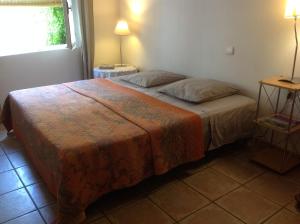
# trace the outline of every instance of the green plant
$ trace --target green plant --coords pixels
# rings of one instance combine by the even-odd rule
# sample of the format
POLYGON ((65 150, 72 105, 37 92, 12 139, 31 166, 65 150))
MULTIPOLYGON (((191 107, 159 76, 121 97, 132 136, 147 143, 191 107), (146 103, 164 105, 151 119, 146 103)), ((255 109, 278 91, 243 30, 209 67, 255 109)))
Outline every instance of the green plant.
POLYGON ((66 33, 64 17, 64 11, 62 7, 52 7, 48 9, 49 19, 49 26, 48 41, 48 45, 54 45, 65 44, 66 42, 66 33))

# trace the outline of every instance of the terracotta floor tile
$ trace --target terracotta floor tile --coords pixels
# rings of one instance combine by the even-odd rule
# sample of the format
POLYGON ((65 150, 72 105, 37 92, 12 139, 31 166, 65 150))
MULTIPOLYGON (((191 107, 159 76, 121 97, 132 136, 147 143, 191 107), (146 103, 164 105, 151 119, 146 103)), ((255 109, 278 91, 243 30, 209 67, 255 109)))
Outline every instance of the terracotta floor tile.
POLYGON ((52 204, 52 205, 47 206, 40 209, 40 211, 47 224, 52 224, 55 219, 57 212, 57 208, 56 204, 52 204))
POLYGON ((300 206, 298 209, 296 206, 296 202, 297 201, 293 200, 286 206, 286 210, 287 209, 293 212, 293 213, 300 214, 300 206))
POLYGON ((235 158, 230 157, 228 158, 219 159, 212 167, 214 169, 230 177, 238 182, 243 184, 266 171, 262 169, 262 168, 253 163, 252 163, 235 158))
POLYGON ((23 152, 15 152, 17 153, 8 154, 8 157, 12 164, 14 168, 18 168, 27 164, 28 162, 28 160, 23 152))
POLYGON ((37 211, 35 211, 30 213, 13 220, 8 221, 10 222, 4 223, 7 224, 44 224, 44 222, 40 215, 37 211))
POLYGON ((22 215, 24 215, 30 212, 35 210, 35 207, 33 203, 25 190, 26 189, 20 189, 0 196, 0 223, 4 222, 22 215))
POLYGON ((13 168, 10 163, 8 159, 5 155, 1 156, 0 157, 0 173, 3 172, 10 170, 14 169, 13 168))
POLYGON ((109 218, 112 223, 117 224, 167 224, 174 223, 174 221, 167 215, 156 206, 148 200, 144 199, 132 204, 129 206, 124 207, 115 210, 110 213, 109 214, 109 218))
POLYGON ((222 174, 221 173, 210 168, 208 168, 188 178, 184 179, 185 184, 186 183, 207 197, 211 200, 215 200, 220 197, 229 192, 240 186, 241 185, 232 179, 222 174))
POLYGON ((2 148, 1 147, 0 145, 0 156, 3 156, 4 154, 4 152, 2 148))
POLYGON ((45 185, 41 183, 32 185, 26 187, 30 194, 37 206, 39 208, 55 203, 55 199, 54 198, 47 189, 45 185))
POLYGON ((246 185, 247 187, 248 188, 260 194, 266 198, 279 204, 283 206, 284 206, 294 199, 295 194, 300 193, 300 186, 298 186, 294 183, 285 179, 285 178, 279 175, 268 172, 257 178, 252 181, 246 185))
POLYGON ((249 224, 255 224, 260 223, 266 219, 271 216, 280 209, 280 207, 257 194, 243 187, 242 187, 232 192, 218 200, 217 199, 217 204, 219 205, 232 214, 249 224))
POLYGON ((180 222, 180 224, 229 224, 240 224, 244 223, 242 222, 225 211, 221 208, 214 204, 212 204, 208 206, 193 214, 187 218, 180 222))
POLYGON ((138 189, 134 187, 132 188, 124 189, 119 191, 113 192, 102 197, 98 199, 95 203, 99 205, 100 210, 104 212, 105 213, 107 213, 112 210, 126 206, 135 202, 139 200, 146 199, 147 195, 143 193, 138 189))
POLYGON ((86 210, 86 212, 87 220, 85 220, 89 223, 93 221, 97 220, 103 217, 104 216, 101 210, 101 204, 96 202, 96 203, 91 204, 86 210))
POLYGON ((296 184, 300 184, 300 166, 292 170, 285 175, 286 178, 296 183, 296 184))
POLYGON ((187 216, 193 212, 201 208, 209 203, 209 201, 201 195, 183 183, 178 181, 169 184, 159 189, 158 191, 154 192, 149 196, 155 204, 156 204, 176 220, 178 221, 183 218, 187 216))
POLYGON ((239 160, 250 162, 252 157, 254 156, 254 154, 260 150, 262 146, 257 145, 259 144, 252 143, 247 144, 242 150, 239 150, 239 152, 233 155, 236 158, 241 159, 239 160))
POLYGON ((176 172, 176 177, 179 179, 183 179, 191 176, 199 172, 204 170, 209 167, 209 165, 210 161, 204 161, 206 160, 190 164, 187 164, 179 168, 176 172))
MULTIPOLYGON (((97 224, 99 219, 100 220, 104 217, 104 216, 97 206, 93 206, 94 204, 93 205, 89 207, 86 211, 87 218, 85 221, 85 223, 90 223, 97 224)), ((45 220, 46 220, 47 224, 52 224, 52 223, 55 219, 57 212, 57 205, 55 204, 51 204, 51 205, 41 208, 40 211, 45 220)), ((99 222, 99 223, 100 224, 102 222, 99 222)), ((104 221, 103 223, 105 223, 104 221)))
POLYGON ((273 216, 270 220, 269 220, 264 224, 299 224, 300 222, 300 215, 295 214, 285 209, 284 209, 277 214, 273 216))
POLYGON ((40 176, 37 174, 33 167, 27 165, 22 167, 21 167, 17 169, 16 170, 23 183, 26 185, 24 186, 32 185, 32 184, 40 182, 41 180, 40 176))
POLYGON ((10 192, 23 187, 23 185, 14 170, 10 170, 12 171, 3 172, 5 173, 0 173, 0 195, 6 193, 10 192))
POLYGON ((151 193, 168 184, 174 181, 178 180, 177 177, 177 171, 176 173, 170 172, 172 173, 168 173, 161 176, 155 176, 141 182, 138 186, 139 190, 147 194, 151 193))
POLYGON ((23 147, 22 146, 19 142, 14 135, 9 135, 11 136, 7 136, 4 140, 0 141, 2 142, 0 143, 3 149, 6 153, 6 154, 10 154, 15 153, 21 151, 22 151, 23 147))

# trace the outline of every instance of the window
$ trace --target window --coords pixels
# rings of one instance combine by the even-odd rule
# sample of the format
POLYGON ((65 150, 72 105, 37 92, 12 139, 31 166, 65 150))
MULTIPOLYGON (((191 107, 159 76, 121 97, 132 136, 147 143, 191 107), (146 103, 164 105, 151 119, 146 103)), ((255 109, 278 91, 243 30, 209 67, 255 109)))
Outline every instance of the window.
POLYGON ((9 55, 53 49, 65 47, 71 47, 71 29, 73 33, 73 23, 71 9, 68 5, 69 5, 67 0, 0 0, 0 56, 9 55))

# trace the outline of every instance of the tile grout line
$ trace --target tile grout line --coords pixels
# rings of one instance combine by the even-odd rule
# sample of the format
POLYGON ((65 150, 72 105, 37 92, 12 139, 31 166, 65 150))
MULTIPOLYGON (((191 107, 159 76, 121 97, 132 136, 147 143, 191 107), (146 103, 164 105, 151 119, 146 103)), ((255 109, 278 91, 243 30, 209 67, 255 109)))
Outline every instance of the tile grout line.
MULTIPOLYGON (((220 196, 216 199, 211 199, 209 198, 205 195, 199 191, 194 187, 190 185, 183 180, 180 180, 180 181, 191 189, 195 191, 203 196, 212 202, 213 202, 232 192, 236 190, 241 187, 242 187, 242 184, 236 181, 230 177, 226 176, 227 177, 229 178, 239 185, 240 186, 238 186, 226 193, 220 196)), ((219 172, 222 176, 223 174, 219 172)), ((215 169, 214 171, 216 171, 215 169)))
MULTIPOLYGON (((250 179, 244 183, 240 185, 241 186, 232 191, 228 193, 227 193, 220 197, 216 200, 213 202, 216 203, 218 206, 217 201, 218 200, 222 198, 236 190, 242 187, 243 187, 252 192, 253 192, 262 198, 278 206, 280 208, 271 215, 266 218, 267 220, 270 219, 278 213, 283 209, 284 209, 286 205, 283 206, 274 201, 267 198, 261 194, 248 188, 246 185, 256 179, 262 176, 268 172, 266 171, 264 171, 264 172, 250 179)), ((219 207, 233 215, 232 213, 228 211, 220 205, 219 206, 219 207)), ((264 222, 263 220, 262 224, 264 222)))
POLYGON ((33 210, 31 211, 26 213, 15 217, 5 221, 5 222, 0 223, 2 224, 6 224, 8 222, 22 217, 32 213, 35 212, 37 212, 37 210, 33 210))
MULTIPOLYGON (((19 187, 13 190, 8 191, 4 193, 0 194, 0 198, 1 197, 7 194, 11 193, 15 191, 21 190, 22 189, 26 187, 23 186, 21 187, 19 187)), ((13 170, 9 171, 12 172, 12 171, 13 170)), ((21 181, 22 185, 23 185, 23 184, 21 181)), ((19 178, 19 177, 18 176, 18 178, 19 178)))
MULTIPOLYGON (((241 223, 245 223, 245 222, 235 215, 230 212, 226 210, 221 206, 216 203, 216 201, 225 196, 233 192, 242 187, 242 185, 240 183, 236 182, 241 185, 239 185, 239 186, 233 189, 225 194, 221 196, 216 199, 212 200, 203 195, 202 193, 195 189, 191 186, 190 186, 186 183, 183 181, 181 181, 189 187, 195 190, 196 190, 196 192, 208 199, 211 203, 210 203, 202 208, 201 208, 187 216, 187 217, 183 218, 185 219, 189 217, 193 214, 200 211, 200 210, 213 204, 217 206, 223 210, 227 213, 231 215, 241 221, 243 222, 241 223)), ((184 220, 180 220, 180 222, 182 221, 184 220)))
MULTIPOLYGON (((165 213, 173 219, 174 221, 179 223, 186 219, 192 215, 209 206, 212 204, 214 204, 221 208, 225 211, 231 215, 244 223, 246 223, 239 218, 227 211, 223 208, 215 203, 215 200, 213 200, 210 199, 206 196, 202 194, 202 193, 195 189, 191 186, 184 182, 184 181, 177 178, 176 179, 176 180, 182 183, 186 186, 191 190, 197 193, 202 196, 209 201, 209 203, 202 207, 192 212, 186 216, 177 221, 170 215, 168 213, 168 212, 163 209, 158 205, 150 198, 147 196, 148 199, 158 207, 165 213)), ((242 186, 242 185, 234 180, 235 182, 239 184, 240 185, 229 192, 221 196, 217 199, 216 200, 217 200, 230 193, 236 190, 242 186)), ((199 172, 197 172, 192 175, 191 176, 195 175, 203 171, 203 170, 199 170, 199 172)), ((204 170, 206 169, 210 167, 206 167, 204 170)), ((232 177, 231 179, 233 180, 232 177)))
POLYGON ((247 224, 247 222, 243 220, 239 217, 238 217, 234 214, 228 211, 224 208, 218 204, 214 202, 212 203, 217 206, 217 207, 221 209, 225 212, 229 214, 237 219, 243 223, 247 224))
POLYGON ((280 212, 284 210, 284 207, 275 212, 270 216, 265 218, 261 223, 263 224, 270 220, 275 216, 280 213, 280 212))
POLYGON ((47 224, 46 220, 45 219, 42 215, 37 205, 33 199, 27 188, 24 183, 22 179, 16 170, 17 169, 21 167, 15 168, 12 163, 12 162, 8 156, 5 150, 4 152, 11 165, 14 169, 13 168, 14 172, 15 172, 22 183, 24 187, 24 189, 31 200, 35 207, 37 212, 38 212, 42 219, 45 224, 47 224))
POLYGON ((174 218, 163 209, 158 205, 148 196, 145 197, 155 206, 170 218, 174 221, 175 224, 176 222, 178 221, 174 219, 176 218, 174 218))
MULTIPOLYGON (((113 224, 113 220, 112 222, 111 219, 108 217, 110 216, 107 216, 103 211, 102 213, 105 219, 107 219, 110 224, 113 224)), ((103 217, 100 218, 95 220, 90 223, 93 224, 93 222, 97 221, 102 219, 103 217)))
MULTIPOLYGON (((206 207, 213 204, 217 206, 223 210, 244 223, 246 223, 244 221, 239 218, 216 203, 216 201, 225 196, 240 188, 244 187, 249 190, 254 192, 260 196, 268 201, 272 202, 280 207, 280 209, 275 212, 271 215, 264 219, 261 223, 265 223, 277 214, 281 212, 282 210, 287 209, 289 212, 290 210, 286 208, 289 205, 287 204, 283 206, 265 197, 259 193, 250 189, 245 186, 254 180, 267 173, 267 171, 262 172, 262 173, 255 176, 248 180, 244 183, 241 183, 235 180, 229 176, 214 169, 212 164, 212 166, 208 166, 192 174, 191 176, 195 175, 201 172, 202 172, 208 168, 210 168, 219 173, 233 180, 237 183, 239 184, 239 186, 230 191, 225 194, 214 200, 212 200, 208 198, 196 189, 191 186, 184 181, 184 180, 177 178, 179 177, 174 178, 187 186, 187 187, 196 192, 200 195, 209 200, 208 204, 194 211, 185 217, 177 221, 163 209, 158 205, 147 195, 146 198, 153 204, 157 207, 164 213, 170 217, 176 223, 178 223, 189 217, 195 213, 206 207)), ((16 170, 27 165, 26 163, 25 165, 15 168, 12 163, 6 152, 6 151, 3 150, 3 145, 2 147, 2 151, 4 152, 3 156, 6 156, 13 168, 13 169, 5 171, 2 173, 14 170, 23 185, 23 187, 9 192, 6 193, 8 193, 24 188, 31 199, 36 209, 27 213, 12 219, 8 220, 9 221, 28 214, 38 211, 44 222, 46 223, 44 218, 40 212, 40 209, 42 209, 50 205, 46 205, 40 208, 39 209, 27 189, 27 187, 34 185, 35 183, 26 186, 21 178, 16 170)), ((111 223, 113 223, 107 215, 103 212, 103 217, 101 217, 99 219, 95 219, 94 221, 102 219, 104 217, 105 218, 111 223)), ((294 182, 292 181, 288 181, 292 183, 294 182)), ((5 194, 0 195, 1 196, 5 194)), ((1 148, 1 143, 0 146, 1 148)))
MULTIPOLYGON (((269 216, 265 219, 270 219, 287 206, 287 205, 282 206, 275 202, 264 197, 260 194, 246 187, 246 183, 247 184, 258 178, 266 173, 268 171, 265 171, 255 176, 243 183, 238 182, 229 176, 220 172, 217 170, 216 170, 211 166, 212 167, 208 167, 221 174, 233 180, 240 185, 241 186, 239 186, 223 195, 218 198, 214 200, 212 200, 208 198, 211 202, 238 219, 245 223, 245 222, 238 217, 233 214, 232 213, 221 206, 217 204, 217 200, 218 200, 235 191, 243 187, 250 191, 254 192, 260 196, 264 199, 273 203, 274 204, 279 206, 281 208, 275 212, 270 216, 269 216)), ((183 181, 185 180, 179 180, 191 188, 195 190, 200 194, 206 197, 207 199, 207 197, 200 192, 199 191, 188 184, 183 181)), ((192 175, 191 176, 195 175, 201 172, 202 170, 199 171, 192 175)), ((188 216, 187 216, 188 218, 191 214, 188 216)), ((200 208, 198 211, 201 210, 200 208)), ((180 221, 182 221, 181 219, 180 221)))
POLYGON ((41 217, 45 224, 47 224, 47 223, 40 210, 37 205, 33 199, 33 198, 27 188, 26 186, 25 188, 25 185, 23 181, 20 177, 18 173, 16 172, 18 176, 21 180, 24 186, 24 188, 30 198, 34 205, 37 211, 41 217))
MULTIPOLYGON (((238 184, 240 185, 225 194, 214 200, 212 200, 207 197, 200 192, 199 191, 188 184, 184 182, 185 181, 180 178, 176 177, 175 179, 178 181, 182 182, 184 184, 192 190, 197 192, 199 194, 210 201, 208 202, 211 202, 201 208, 198 209, 194 211, 185 217, 181 219, 178 221, 175 220, 175 222, 180 222, 189 217, 195 213, 208 206, 212 204, 214 204, 223 210, 244 223, 246 223, 238 217, 231 213, 221 206, 216 203, 216 201, 225 196, 233 192, 242 187, 244 187, 249 190, 252 191, 252 190, 247 188, 245 185, 259 177, 265 174, 268 171, 263 171, 263 172, 254 176, 245 182, 243 183, 241 183, 237 181, 231 177, 216 170, 212 167, 214 165, 205 167, 197 172, 193 173, 191 176, 195 175, 201 172, 202 172, 208 168, 210 168, 219 173, 229 178, 238 184)), ((147 197, 153 203, 174 220, 175 219, 171 216, 163 209, 154 202, 151 198, 147 197)), ((280 205, 280 209, 270 216, 266 219, 273 217, 278 212, 285 208, 280 205)), ((261 197, 271 202, 273 202, 263 197, 261 197)), ((279 204, 275 203, 273 203, 277 205, 279 204)))

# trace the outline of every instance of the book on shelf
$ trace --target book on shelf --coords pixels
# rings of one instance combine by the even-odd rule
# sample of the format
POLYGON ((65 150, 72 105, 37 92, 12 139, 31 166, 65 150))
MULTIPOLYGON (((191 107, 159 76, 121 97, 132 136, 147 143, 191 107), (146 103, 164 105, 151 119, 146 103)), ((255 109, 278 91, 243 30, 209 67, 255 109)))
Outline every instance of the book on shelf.
MULTIPOLYGON (((268 117, 264 119, 263 118, 263 122, 270 125, 275 126, 282 129, 289 129, 290 120, 287 116, 280 114, 275 114, 275 115, 268 117)), ((298 120, 291 120, 291 125, 290 127, 293 128, 299 125, 300 125, 300 121, 298 120)))

